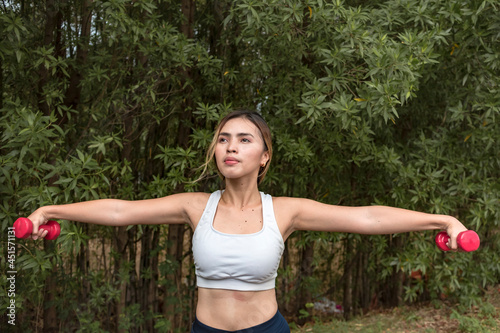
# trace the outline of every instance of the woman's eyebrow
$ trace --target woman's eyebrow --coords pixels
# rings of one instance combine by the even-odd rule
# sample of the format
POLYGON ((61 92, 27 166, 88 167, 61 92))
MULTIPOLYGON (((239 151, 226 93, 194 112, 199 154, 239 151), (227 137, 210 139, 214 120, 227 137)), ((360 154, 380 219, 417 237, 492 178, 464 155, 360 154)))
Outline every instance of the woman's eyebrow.
MULTIPOLYGON (((250 133, 240 133, 236 134, 237 137, 241 137, 248 136, 254 137, 254 135, 250 133)), ((221 136, 226 136, 230 137, 233 136, 229 133, 225 132, 222 132, 218 135, 221 136)))

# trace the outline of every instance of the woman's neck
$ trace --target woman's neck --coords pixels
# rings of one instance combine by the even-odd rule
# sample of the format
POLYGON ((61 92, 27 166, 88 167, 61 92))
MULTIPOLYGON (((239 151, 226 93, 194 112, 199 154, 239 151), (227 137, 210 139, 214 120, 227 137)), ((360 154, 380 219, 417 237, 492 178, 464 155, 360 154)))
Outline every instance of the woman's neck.
POLYGON ((257 205, 261 203, 261 199, 258 187, 257 182, 250 184, 245 184, 240 181, 236 180, 226 180, 226 187, 221 199, 224 204, 241 208, 257 205))

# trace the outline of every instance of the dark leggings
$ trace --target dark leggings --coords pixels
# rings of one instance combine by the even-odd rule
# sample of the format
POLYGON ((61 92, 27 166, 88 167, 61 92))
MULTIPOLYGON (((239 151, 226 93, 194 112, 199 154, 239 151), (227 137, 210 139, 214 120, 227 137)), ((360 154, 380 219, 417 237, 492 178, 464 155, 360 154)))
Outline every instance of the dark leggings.
POLYGON ((192 326, 191 333, 290 333, 290 330, 288 324, 284 318, 278 310, 277 313, 269 320, 261 324, 251 327, 236 331, 229 331, 213 328, 202 323, 196 318, 192 326))

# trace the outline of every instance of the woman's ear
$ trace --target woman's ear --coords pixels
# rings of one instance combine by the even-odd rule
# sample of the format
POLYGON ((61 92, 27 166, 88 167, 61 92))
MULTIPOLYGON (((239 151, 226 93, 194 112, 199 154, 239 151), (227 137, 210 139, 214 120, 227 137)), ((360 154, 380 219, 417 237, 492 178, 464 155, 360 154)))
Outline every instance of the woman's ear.
POLYGON ((265 167, 269 160, 269 152, 267 151, 265 151, 262 156, 260 165, 262 166, 260 167, 265 167))

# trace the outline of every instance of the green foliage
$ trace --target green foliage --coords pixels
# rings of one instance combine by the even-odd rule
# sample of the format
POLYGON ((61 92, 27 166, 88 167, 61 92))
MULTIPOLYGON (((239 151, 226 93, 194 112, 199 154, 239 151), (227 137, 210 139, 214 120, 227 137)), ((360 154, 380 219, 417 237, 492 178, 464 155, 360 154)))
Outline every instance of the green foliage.
POLYGON ((459 328, 461 332, 490 332, 491 327, 483 322, 477 318, 462 315, 462 314, 454 310, 450 318, 458 320, 459 324, 459 328))
MULTIPOLYGON (((477 253, 439 253, 435 247, 432 232, 390 236, 367 236, 313 233, 292 236, 287 244, 300 250, 314 243, 313 276, 297 277, 297 259, 280 269, 282 304, 292 304, 301 290, 290 288, 283 281, 301 281, 306 293, 321 294, 343 281, 344 268, 356 262, 354 273, 368 287, 369 297, 383 295, 394 276, 401 271, 407 276, 421 270, 423 280, 405 280, 403 299, 409 302, 445 296, 467 306, 475 305, 484 288, 499 282, 500 160, 498 155, 500 98, 500 23, 497 1, 428 1, 406 0, 372 1, 241 1, 197 2, 190 36, 179 3, 161 0, 73 2, 58 2, 49 9, 45 3, 3 2, 0 17, 0 223, 2 235, 18 216, 26 216, 40 206, 101 198, 142 199, 166 196, 180 189, 210 191, 219 187, 216 177, 196 184, 215 123, 232 108, 247 107, 260 110, 274 131, 274 162, 261 189, 273 195, 302 196, 332 204, 357 205, 381 204, 456 216, 480 235, 483 244, 477 253), (346 254, 347 243, 354 252, 346 254)), ((156 296, 167 304, 175 304, 187 321, 194 276, 184 266, 166 254, 176 244, 167 244, 168 228, 131 227, 120 235, 116 230, 62 221, 62 233, 54 246, 18 240, 16 263, 25 292, 18 296, 19 311, 40 320, 39 309, 53 305, 43 304, 45 295, 33 292, 43 288, 45 279, 56 279, 59 320, 89 331, 106 330, 104 304, 119 303, 118 284, 126 283, 128 290, 146 288, 146 281, 154 281, 156 296), (151 256, 136 258, 142 236, 157 231, 161 235, 151 256), (181 298, 174 292, 178 286, 166 277, 182 268, 188 283, 181 298), (108 255, 102 259, 85 251, 98 243, 108 255), (80 295, 79 279, 94 281, 86 296, 80 295), (152 258, 162 258, 157 267, 149 267, 152 258), (96 276, 104 283, 99 288, 96 276)), ((119 314, 138 320, 121 320, 123 330, 138 330, 145 325, 164 331, 175 329, 175 321, 137 299, 119 314)), ((330 296, 340 303, 344 293, 340 285, 330 296)), ((302 316, 303 303, 291 315, 302 316)), ((363 307, 360 295, 353 307, 363 307)))

